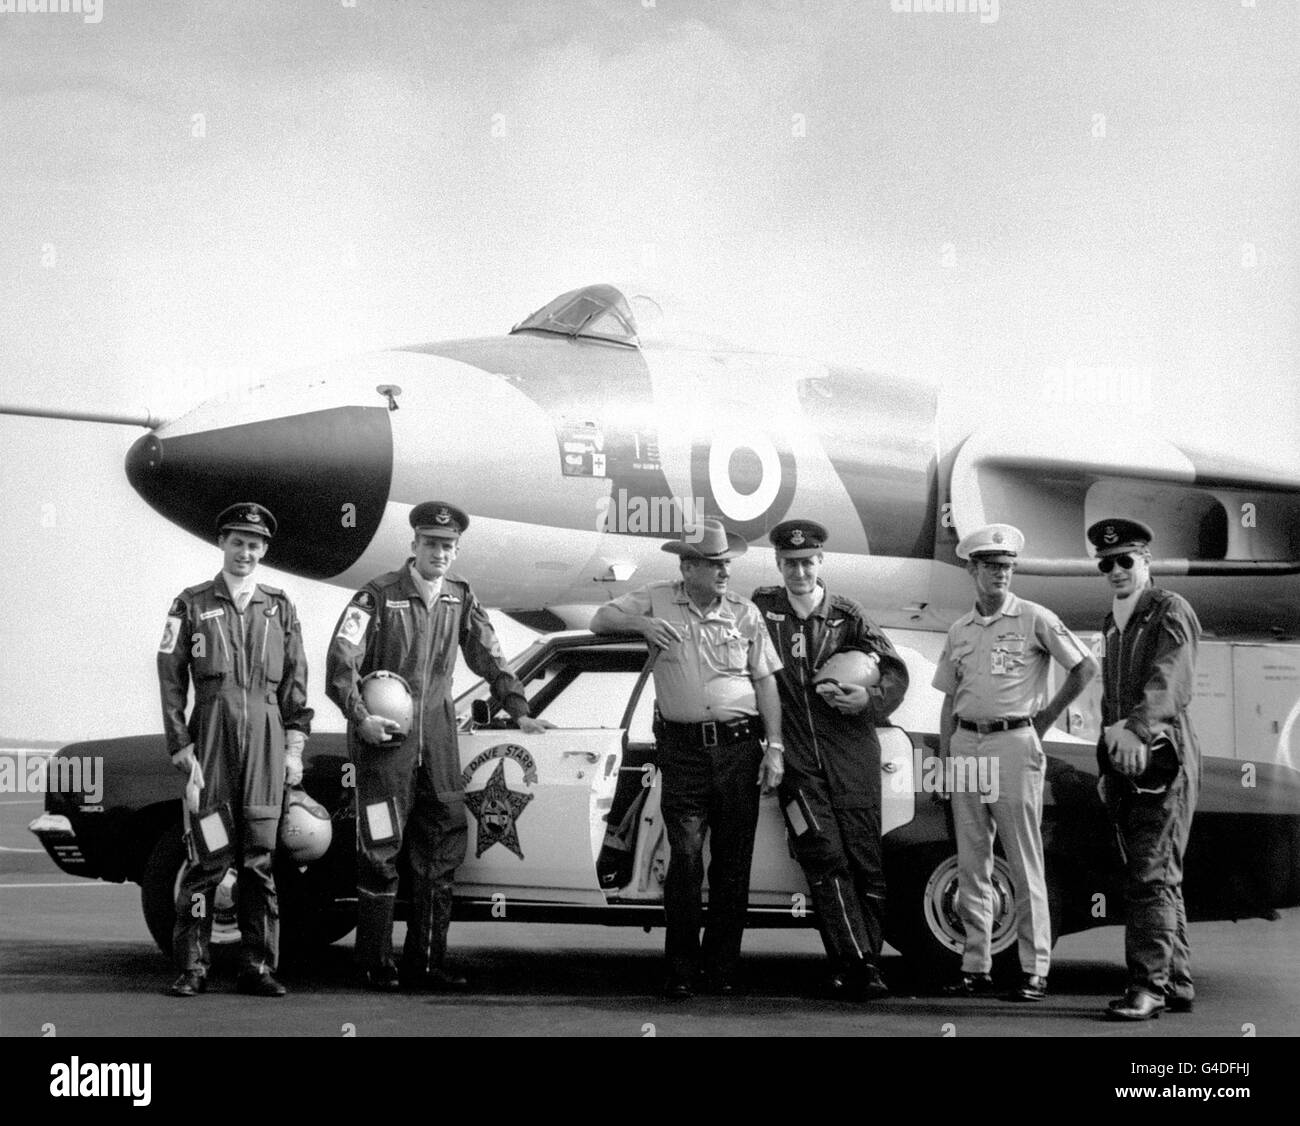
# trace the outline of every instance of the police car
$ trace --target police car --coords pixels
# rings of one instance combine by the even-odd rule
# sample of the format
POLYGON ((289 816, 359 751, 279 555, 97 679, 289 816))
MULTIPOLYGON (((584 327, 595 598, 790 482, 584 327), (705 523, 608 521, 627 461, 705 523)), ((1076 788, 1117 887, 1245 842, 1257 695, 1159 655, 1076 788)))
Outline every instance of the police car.
MULTIPOLYGON (((652 730, 653 686, 646 647, 642 639, 572 631, 544 635, 511 663, 529 697, 532 713, 555 724, 546 734, 525 735, 491 707, 487 686, 480 682, 457 699, 462 770, 470 830, 467 856, 457 875, 456 918, 662 926, 663 885, 668 859, 652 730)), ((942 975, 956 968, 963 935, 955 907, 957 865, 948 804, 938 795, 937 700, 928 686, 934 665, 915 649, 898 644, 914 687, 880 735, 889 940, 920 972, 942 975)), ((61 756, 103 756, 103 801, 91 807, 76 793, 48 792, 45 813, 31 826, 57 865, 70 874, 141 885, 144 917, 161 950, 170 951, 175 896, 184 859, 180 813, 184 779, 171 767, 159 735, 70 744, 61 756)), ((1286 766, 1207 758, 1186 863, 1185 899, 1191 920, 1267 917, 1300 903, 1300 774, 1286 766)), ((1093 741, 1052 730, 1046 742, 1048 761, 1043 825, 1054 936, 1122 921, 1122 867, 1114 832, 1097 797, 1093 741)), ((282 848, 276 863, 286 957, 342 938, 355 927, 355 817, 345 736, 319 733, 308 743, 305 788, 332 814, 333 840, 325 856, 301 867, 282 848)), ((762 800, 751 879, 750 926, 801 926, 815 923, 803 874, 792 858, 776 797, 762 800)), ((1014 962, 1016 942, 1011 872, 999 855, 995 870, 997 906, 992 945, 1001 962, 1014 962)), ((218 895, 213 942, 237 941, 233 870, 218 895)), ((975 774, 948 784, 989 784, 975 774)), ((406 907, 404 880, 397 917, 406 907)))

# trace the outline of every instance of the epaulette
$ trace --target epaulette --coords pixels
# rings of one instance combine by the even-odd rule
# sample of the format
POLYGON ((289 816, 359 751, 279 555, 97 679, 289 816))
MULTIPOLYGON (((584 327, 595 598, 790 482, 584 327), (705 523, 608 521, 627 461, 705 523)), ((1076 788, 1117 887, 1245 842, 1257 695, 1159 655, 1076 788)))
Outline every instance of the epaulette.
POLYGON ((865 610, 861 603, 852 597, 835 592, 830 593, 830 604, 838 609, 850 612, 859 617, 865 618, 865 610))

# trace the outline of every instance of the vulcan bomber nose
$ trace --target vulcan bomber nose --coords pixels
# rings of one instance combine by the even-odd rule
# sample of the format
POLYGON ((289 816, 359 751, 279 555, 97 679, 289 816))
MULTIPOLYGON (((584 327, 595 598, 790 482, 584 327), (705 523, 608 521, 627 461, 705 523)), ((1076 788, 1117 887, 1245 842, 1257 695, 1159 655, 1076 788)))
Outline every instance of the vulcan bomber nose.
POLYGON ((185 421, 139 438, 127 453, 125 467, 129 483, 158 513, 203 539, 213 539, 215 517, 230 504, 251 499, 269 508, 278 518, 278 531, 265 560, 269 565, 308 577, 326 579, 344 572, 359 559, 377 530, 388 499, 393 470, 393 438, 386 407, 341 407, 204 429, 183 426, 185 421))

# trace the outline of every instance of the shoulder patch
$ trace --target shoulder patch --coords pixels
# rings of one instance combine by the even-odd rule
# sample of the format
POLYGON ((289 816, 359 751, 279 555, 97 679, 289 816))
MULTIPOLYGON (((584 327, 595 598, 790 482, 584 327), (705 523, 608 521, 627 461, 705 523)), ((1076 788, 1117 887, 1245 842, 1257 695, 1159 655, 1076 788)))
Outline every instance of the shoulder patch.
POLYGON ((376 604, 374 596, 369 590, 364 589, 357 592, 351 600, 350 605, 357 607, 368 613, 373 613, 376 604))
POLYGON ((166 620, 165 626, 158 650, 159 654, 172 654, 175 650, 184 618, 182 613, 182 616, 169 615, 166 620))
POLYGON ((174 599, 168 612, 168 617, 184 617, 187 612, 187 606, 182 596, 174 599))
MULTIPOLYGON (((372 614, 362 609, 360 605, 354 599, 345 611, 335 636, 353 645, 360 646, 372 619, 372 614)), ((373 606, 373 597, 370 604, 373 606)))

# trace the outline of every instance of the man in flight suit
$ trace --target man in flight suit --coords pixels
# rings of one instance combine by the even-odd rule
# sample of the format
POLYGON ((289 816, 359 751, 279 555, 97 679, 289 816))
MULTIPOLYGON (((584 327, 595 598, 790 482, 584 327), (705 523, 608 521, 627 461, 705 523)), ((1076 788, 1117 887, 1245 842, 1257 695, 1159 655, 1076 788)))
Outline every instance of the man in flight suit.
POLYGON ((665 894, 667 972, 663 994, 673 1000, 691 998, 699 976, 705 989, 723 996, 735 993, 734 972, 742 946, 760 794, 779 784, 782 775, 781 708, 773 674, 781 667, 754 604, 728 590, 731 561, 748 549, 742 536, 727 532, 719 520, 705 517, 681 539, 660 545, 680 558, 681 580, 648 584, 612 600, 595 613, 589 626, 594 633, 639 632, 657 654, 654 665, 658 764, 662 785, 662 811, 670 848, 665 894), (706 836, 710 846, 708 918, 702 945, 700 938, 706 836))
POLYGON ((783 666, 777 676, 786 741, 785 772, 780 799, 797 857, 807 877, 820 929, 834 968, 829 983, 831 994, 867 998, 886 996, 888 991, 879 971, 885 899, 881 836, 881 761, 875 728, 901 703, 908 686, 908 672, 889 640, 867 618, 860 604, 847 596, 829 593, 819 576, 828 531, 815 521, 794 519, 778 524, 769 534, 785 585, 758 588, 753 594, 783 666), (813 687, 814 674, 834 653, 854 650, 877 657, 881 680, 874 686, 813 687))
POLYGON ((1103 799, 1116 824, 1125 859, 1126 953, 1128 984, 1125 996, 1111 1003, 1108 1014, 1113 1019, 1140 1021, 1158 1017, 1162 1011, 1190 1012, 1194 996, 1182 885, 1183 861, 1200 782, 1200 749, 1189 718, 1200 626, 1194 611, 1180 595, 1151 586, 1149 546, 1153 531, 1138 520, 1111 518, 1094 523, 1087 533, 1114 600, 1104 625, 1102 732, 1097 751, 1103 799))
POLYGON ((467 822, 451 688, 458 647, 472 671, 490 682, 494 699, 515 718, 521 731, 537 734, 551 725, 531 719, 521 683, 507 668, 488 615, 464 580, 447 572, 470 520, 462 510, 443 501, 415 505, 410 514, 413 556, 402 567, 378 576, 355 594, 340 619, 327 654, 327 692, 348 720, 349 754, 356 768, 358 875, 358 922, 356 949, 363 987, 381 991, 466 988, 466 980, 443 966, 452 907, 454 874, 466 852, 467 822), (388 741, 399 724, 368 712, 359 689, 362 678, 374 670, 387 670, 403 676, 411 690, 414 717, 409 734, 394 745, 388 741), (407 837, 412 877, 412 902, 400 974, 392 959, 392 926, 399 879, 398 856, 407 837))
POLYGON ((296 610, 282 590, 256 583, 253 575, 276 530, 271 512, 256 503, 239 503, 224 510, 217 520, 218 540, 224 556, 222 571, 214 580, 187 588, 172 603, 157 659, 166 742, 174 765, 188 775, 185 821, 189 859, 177 899, 173 951, 181 973, 170 989, 177 996, 190 997, 206 989, 214 893, 231 863, 238 863, 238 912, 241 937, 240 991, 262 996, 282 996, 286 991, 273 975, 278 959, 278 903, 272 868, 285 784, 296 785, 302 778, 302 753, 314 713, 307 705, 307 668, 296 610), (194 686, 194 706, 187 724, 185 710, 190 681, 194 686))
POLYGON ((1045 756, 1039 739, 1096 674, 1097 661, 1051 610, 1012 595, 1009 582, 1025 538, 1013 525, 995 524, 977 529, 958 542, 956 554, 965 561, 976 588, 976 606, 951 626, 932 683, 945 694, 941 716, 940 751, 949 766, 988 764, 997 789, 983 794, 952 770, 955 784, 949 787, 958 855, 958 912, 966 932, 961 974, 944 992, 961 997, 991 992, 994 834, 1000 836, 1015 888, 1021 983, 1009 999, 1034 1002, 1045 998, 1052 946, 1041 827, 1045 756), (1054 657, 1069 673, 1050 703, 1045 703, 1049 665, 1054 657))

